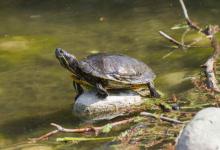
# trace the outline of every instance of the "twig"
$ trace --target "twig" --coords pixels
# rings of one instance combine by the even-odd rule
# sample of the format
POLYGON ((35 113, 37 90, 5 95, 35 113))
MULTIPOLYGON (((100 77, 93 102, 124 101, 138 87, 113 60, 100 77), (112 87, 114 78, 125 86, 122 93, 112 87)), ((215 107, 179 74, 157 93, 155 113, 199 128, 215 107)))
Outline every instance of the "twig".
POLYGON ((187 10, 183 1, 184 0, 180 0, 180 3, 182 7, 184 15, 187 20, 190 20, 188 14, 187 10))
POLYGON ((147 112, 141 112, 140 115, 148 117, 152 117, 158 119, 162 119, 160 120, 166 121, 171 123, 180 124, 184 124, 184 123, 178 120, 167 117, 161 116, 147 112))
POLYGON ((73 141, 71 142, 76 141, 74 142, 81 141, 107 141, 112 140, 116 137, 91 137, 93 138, 89 137, 91 138, 85 137, 65 137, 61 138, 57 138, 56 141, 59 142, 64 142, 73 141))
POLYGON ((192 106, 187 106, 181 107, 181 110, 192 109, 201 109, 207 107, 215 106, 218 104, 214 103, 207 103, 203 104, 200 104, 192 106))
POLYGON ((66 132, 71 133, 69 132, 74 133, 80 133, 92 131, 100 130, 100 128, 98 127, 91 128, 91 127, 86 128, 82 128, 72 129, 64 128, 61 126, 57 124, 53 123, 50 124, 55 127, 56 127, 58 131, 62 132, 66 132))
MULTIPOLYGON (((53 123, 50 124, 58 129, 49 132, 39 137, 35 138, 29 138, 30 142, 34 143, 40 141, 48 139, 49 137, 60 132, 71 133, 78 133, 93 132, 97 135, 100 134, 105 127, 105 125, 103 126, 97 127, 93 127, 81 128, 71 129, 65 128, 57 124, 53 123)), ((130 118, 128 119, 127 119, 111 123, 108 124, 112 127, 112 128, 118 126, 126 124, 133 122, 134 122, 135 118, 130 118)))
POLYGON ((182 43, 176 40, 162 31, 159 31, 160 35, 161 35, 165 38, 169 40, 169 41, 173 43, 179 47, 183 47, 184 48, 188 46, 186 45, 185 45, 182 43))
POLYGON ((200 31, 202 30, 198 25, 190 20, 187 10, 183 1, 184 0, 179 0, 182 8, 183 10, 184 16, 188 25, 193 29, 200 31))
POLYGON ((191 29, 187 28, 182 35, 181 40, 181 42, 184 46, 185 44, 185 40, 184 42, 185 37, 190 30, 191 29))
POLYGON ((47 138, 59 132, 59 130, 54 130, 52 131, 51 131, 39 137, 35 138, 28 138, 29 142, 32 143, 36 143, 37 141, 41 141, 49 139, 47 138))
POLYGON ((173 51, 172 51, 168 53, 161 58, 164 59, 168 57, 175 52, 173 51))

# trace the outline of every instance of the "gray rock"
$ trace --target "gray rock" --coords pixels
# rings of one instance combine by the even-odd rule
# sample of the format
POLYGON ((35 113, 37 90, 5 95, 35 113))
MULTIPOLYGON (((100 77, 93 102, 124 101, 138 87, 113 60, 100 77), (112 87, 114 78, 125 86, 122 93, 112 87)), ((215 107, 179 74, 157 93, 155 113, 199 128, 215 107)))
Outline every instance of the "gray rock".
POLYGON ((140 106, 145 101, 139 95, 134 92, 130 91, 122 91, 115 93, 109 93, 109 96, 104 99, 101 99, 96 96, 97 91, 90 91, 88 92, 84 92, 76 101, 73 108, 73 114, 78 117, 82 119, 96 120, 107 119, 111 119, 118 116, 126 114, 125 109, 127 111, 133 107, 138 106, 140 106))
POLYGON ((176 147, 177 150, 220 150, 220 108, 207 108, 200 111, 197 114, 191 121, 182 131, 179 136, 176 147))

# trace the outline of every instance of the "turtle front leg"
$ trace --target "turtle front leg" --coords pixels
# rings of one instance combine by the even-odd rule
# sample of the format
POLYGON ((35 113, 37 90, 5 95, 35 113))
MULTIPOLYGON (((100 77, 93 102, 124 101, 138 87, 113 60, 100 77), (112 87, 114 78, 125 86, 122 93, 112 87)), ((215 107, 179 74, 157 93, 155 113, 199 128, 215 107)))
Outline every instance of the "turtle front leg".
POLYGON ((103 84, 97 83, 96 82, 97 93, 98 91, 97 95, 99 98, 103 98, 103 99, 107 97, 109 95, 107 91, 102 85, 103 84))
POLYGON ((147 83, 147 85, 149 89, 151 97, 158 98, 160 98, 160 94, 156 91, 154 86, 152 82, 148 82, 150 83, 147 83))
POLYGON ((75 100, 77 100, 77 99, 84 91, 80 84, 77 83, 73 81, 73 86, 77 93, 75 97, 75 100))

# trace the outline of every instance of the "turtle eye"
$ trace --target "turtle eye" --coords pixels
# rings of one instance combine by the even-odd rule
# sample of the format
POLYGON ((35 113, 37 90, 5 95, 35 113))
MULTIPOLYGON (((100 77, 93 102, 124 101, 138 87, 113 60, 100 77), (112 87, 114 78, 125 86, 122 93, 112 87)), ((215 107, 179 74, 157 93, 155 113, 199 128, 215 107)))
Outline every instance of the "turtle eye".
POLYGON ((59 51, 60 54, 64 54, 63 50, 61 48, 59 51))
POLYGON ((56 57, 58 58, 64 54, 64 51, 60 48, 56 48, 55 53, 56 57))

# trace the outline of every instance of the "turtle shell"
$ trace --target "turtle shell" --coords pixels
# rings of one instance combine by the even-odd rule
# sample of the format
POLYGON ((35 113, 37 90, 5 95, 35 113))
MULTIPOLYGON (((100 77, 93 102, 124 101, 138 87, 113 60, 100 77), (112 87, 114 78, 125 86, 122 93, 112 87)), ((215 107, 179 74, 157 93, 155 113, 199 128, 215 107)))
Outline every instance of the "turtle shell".
POLYGON ((103 79, 110 80, 121 83, 130 84, 145 84, 151 82, 156 76, 150 67, 149 67, 144 63, 128 56, 122 55, 117 55, 105 54, 101 53, 99 54, 91 55, 89 56, 85 59, 79 62, 79 66, 81 70, 82 71, 88 75, 86 76, 97 77, 103 79))

